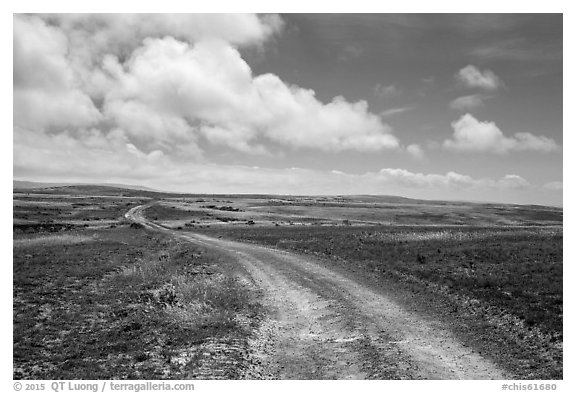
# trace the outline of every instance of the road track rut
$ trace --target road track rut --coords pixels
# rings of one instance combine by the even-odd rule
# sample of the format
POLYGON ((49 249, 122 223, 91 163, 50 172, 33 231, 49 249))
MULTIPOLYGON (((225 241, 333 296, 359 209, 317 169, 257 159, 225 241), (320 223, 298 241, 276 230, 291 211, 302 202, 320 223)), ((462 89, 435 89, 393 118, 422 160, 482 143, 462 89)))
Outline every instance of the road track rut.
POLYGON ((125 217, 151 229, 166 232, 193 243, 222 251, 232 256, 246 273, 244 281, 262 291, 264 304, 269 311, 269 316, 261 325, 260 330, 251 343, 253 360, 258 368, 257 374, 266 378, 293 379, 509 379, 507 373, 471 349, 462 345, 444 324, 404 309, 390 298, 322 265, 310 257, 262 246, 209 237, 200 234, 170 230, 147 220, 143 213, 147 205, 132 208, 125 217))

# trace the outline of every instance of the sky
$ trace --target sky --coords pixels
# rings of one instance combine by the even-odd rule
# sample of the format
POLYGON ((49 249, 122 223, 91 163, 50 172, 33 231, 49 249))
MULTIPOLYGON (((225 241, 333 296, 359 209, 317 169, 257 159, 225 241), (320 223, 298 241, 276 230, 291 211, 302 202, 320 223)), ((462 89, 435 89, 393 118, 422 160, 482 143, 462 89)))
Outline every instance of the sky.
POLYGON ((139 14, 67 14, 13 15, 13 177, 17 180, 138 184, 162 190, 197 193, 333 194, 376 194, 435 199, 562 205, 563 117, 563 22, 561 14, 139 14))

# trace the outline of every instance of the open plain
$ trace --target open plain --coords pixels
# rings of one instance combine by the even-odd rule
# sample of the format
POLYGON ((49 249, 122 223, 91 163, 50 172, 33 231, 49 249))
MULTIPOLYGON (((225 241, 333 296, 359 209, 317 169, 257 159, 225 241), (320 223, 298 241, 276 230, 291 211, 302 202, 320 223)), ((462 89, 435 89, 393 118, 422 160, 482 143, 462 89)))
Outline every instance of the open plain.
POLYGON ((561 379, 563 342, 562 249, 562 209, 553 207, 428 201, 382 196, 346 196, 186 195, 98 186, 71 186, 14 190, 14 260, 14 378, 65 379, 188 379, 561 379))

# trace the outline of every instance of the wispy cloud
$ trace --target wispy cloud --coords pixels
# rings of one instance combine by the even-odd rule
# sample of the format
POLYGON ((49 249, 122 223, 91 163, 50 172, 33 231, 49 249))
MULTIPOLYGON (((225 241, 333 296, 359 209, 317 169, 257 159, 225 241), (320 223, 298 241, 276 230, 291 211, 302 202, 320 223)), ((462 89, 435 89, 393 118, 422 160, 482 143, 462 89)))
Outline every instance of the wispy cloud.
POLYGON ((392 116, 410 111, 414 109, 413 107, 401 107, 399 108, 394 108, 390 109, 380 112, 380 116, 384 118, 392 117, 392 116))
POLYGON ((411 144, 406 147, 406 151, 413 157, 419 160, 425 159, 424 158, 424 151, 420 145, 416 144, 411 144))
POLYGON ((563 182, 561 181, 552 181, 554 182, 549 182, 545 184, 544 184, 543 188, 554 191, 562 191, 563 189, 563 182))
POLYGON ((379 83, 374 86, 373 90, 375 97, 383 99, 389 99, 398 95, 401 94, 401 90, 394 84, 388 85, 384 85, 379 83))
POLYGON ((486 100, 492 97, 484 94, 473 94, 459 97, 450 102, 449 106, 453 109, 458 110, 464 111, 478 108, 483 106, 485 100, 486 100))
POLYGON ((365 50, 361 47, 362 46, 349 44, 344 47, 340 52, 337 59, 343 62, 347 62, 358 58, 362 56, 365 50))
POLYGON ((482 71, 473 65, 469 65, 459 70, 456 76, 457 80, 467 87, 472 88, 478 88, 489 91, 494 91, 503 86, 503 83, 497 75, 492 71, 488 69, 482 71))
POLYGON ((562 58, 562 46, 554 46, 542 44, 538 44, 537 46, 531 45, 523 39, 516 39, 501 40, 488 45, 482 45, 474 48, 469 52, 473 56, 485 60, 500 60, 523 61, 543 61, 558 60, 562 58))
POLYGON ((427 86, 432 86, 436 83, 436 79, 434 76, 430 76, 422 79, 421 82, 427 86))

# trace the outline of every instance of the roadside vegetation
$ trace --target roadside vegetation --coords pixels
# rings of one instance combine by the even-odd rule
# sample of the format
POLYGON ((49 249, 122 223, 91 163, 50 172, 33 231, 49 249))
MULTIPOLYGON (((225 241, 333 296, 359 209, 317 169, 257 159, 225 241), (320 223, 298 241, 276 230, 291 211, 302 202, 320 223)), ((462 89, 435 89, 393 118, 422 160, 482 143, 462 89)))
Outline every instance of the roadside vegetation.
POLYGON ((562 229, 547 229, 442 228, 394 227, 390 228, 358 227, 350 228, 286 227, 272 231, 265 228, 247 228, 218 232, 239 240, 257 242, 291 250, 327 256, 352 269, 360 269, 380 275, 395 277, 399 275, 411 276, 416 279, 438 285, 507 310, 526 322, 527 326, 538 327, 560 339, 562 334, 562 286, 557 284, 562 282, 562 229))
POLYGON ((97 187, 61 188, 39 192, 14 192, 14 218, 13 265, 14 379, 112 379, 259 378, 248 346, 264 315, 257 292, 240 279, 246 272, 238 272, 230 257, 127 222, 123 216, 130 208, 156 200, 145 212, 146 217, 173 229, 203 232, 208 235, 261 244, 313 256, 326 265, 388 295, 408 309, 445 321, 463 342, 523 379, 562 379, 563 349, 563 245, 562 210, 557 208, 504 206, 381 199, 371 197, 274 199, 262 196, 185 197, 97 187))
MULTIPOLYGON (((75 209, 71 204, 59 207, 61 213, 50 216, 51 222, 31 220, 15 223, 13 267, 13 351, 14 359, 13 378, 18 379, 184 379, 190 378, 235 379, 250 376, 248 341, 260 320, 262 312, 253 291, 242 285, 225 256, 158 233, 131 226, 121 216, 132 204, 106 201, 107 206, 116 205, 119 209, 101 210, 97 203, 89 202, 93 216, 87 210, 82 214, 84 218, 100 217, 108 223, 104 226, 96 220, 68 227, 59 227, 75 209)), ((15 203, 14 214, 22 216, 21 204, 15 203)), ((37 211, 31 203, 25 209, 37 211)))
POLYGON ((404 226, 373 226, 369 227, 283 227, 272 230, 263 227, 202 229, 207 234, 267 245, 296 252, 314 255, 323 259, 327 265, 353 274, 380 290, 386 290, 399 301, 424 313, 441 314, 468 343, 525 378, 562 378, 563 313, 562 266, 563 235, 562 228, 430 227, 404 226))
POLYGON ((166 220, 173 221, 171 220, 184 221, 205 220, 214 219, 214 214, 205 210, 179 209, 174 206, 168 206, 161 204, 156 204, 149 207, 146 211, 146 216, 156 221, 161 220, 166 220))

